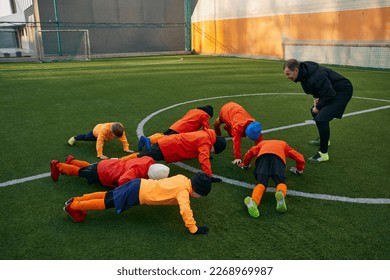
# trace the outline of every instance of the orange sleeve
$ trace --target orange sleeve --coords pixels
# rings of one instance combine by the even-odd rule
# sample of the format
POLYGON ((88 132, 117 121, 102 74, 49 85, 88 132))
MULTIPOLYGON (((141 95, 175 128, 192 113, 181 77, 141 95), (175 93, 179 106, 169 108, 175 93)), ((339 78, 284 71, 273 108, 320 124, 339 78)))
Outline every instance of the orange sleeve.
POLYGON ((214 123, 214 129, 217 136, 221 136, 221 131, 220 127, 221 123, 220 118, 217 118, 214 123))
POLYGON ((304 170, 305 164, 304 156, 289 146, 287 144, 286 150, 287 148, 286 154, 288 157, 296 161, 296 167, 298 171, 302 171, 304 170))
POLYGON ((103 156, 103 150, 104 142, 109 134, 111 134, 110 128, 110 124, 105 124, 98 127, 95 127, 94 131, 93 131, 96 138, 97 138, 96 143, 97 158, 103 156), (96 130, 96 135, 95 133, 96 130))
POLYGON ((244 157, 243 163, 245 166, 249 166, 252 160, 252 158, 257 156, 260 150, 260 146, 258 145, 251 147, 247 152, 244 157))
POLYGON ((121 143, 122 143, 123 149, 125 151, 129 150, 129 144, 127 139, 126 136, 125 132, 123 132, 123 135, 119 138, 118 138, 121 143))
POLYGON ((209 117, 206 113, 206 115, 203 115, 202 125, 203 129, 203 130, 208 129, 210 129, 209 117))
POLYGON ((237 131, 233 129, 232 131, 232 135, 233 149, 234 159, 240 159, 242 158, 241 149, 241 136, 237 131))
POLYGON ((197 230, 196 222, 193 216, 193 212, 190 206, 190 200, 188 192, 183 190, 184 191, 179 192, 177 198, 180 210, 180 213, 185 224, 185 225, 191 233, 195 233, 197 230))
POLYGON ((210 159, 210 147, 207 145, 201 145, 203 146, 199 147, 199 152, 198 159, 201 166, 203 172, 210 176, 212 176, 212 173, 210 159))

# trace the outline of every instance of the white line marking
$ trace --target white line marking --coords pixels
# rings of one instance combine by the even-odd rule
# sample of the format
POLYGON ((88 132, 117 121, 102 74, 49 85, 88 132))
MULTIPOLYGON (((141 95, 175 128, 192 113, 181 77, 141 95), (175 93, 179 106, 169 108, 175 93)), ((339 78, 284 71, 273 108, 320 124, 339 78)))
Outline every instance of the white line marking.
POLYGON ((180 58, 180 59, 165 61, 149 63, 140 64, 134 63, 130 63, 126 65, 130 66, 142 66, 157 65, 161 65, 174 63, 183 61, 184 59, 185 58, 180 58))
POLYGON ((28 177, 23 178, 19 179, 11 180, 6 182, 0 183, 0 187, 4 187, 8 186, 22 183, 30 181, 39 179, 44 178, 51 176, 51 175, 50 171, 49 173, 45 173, 28 177))
MULTIPOLYGON (((335 201, 355 203, 366 204, 390 204, 390 199, 384 198, 353 198, 323 194, 307 193, 288 189, 288 195, 317 199, 335 201)), ((179 103, 167 107, 157 111, 149 115, 140 122, 136 131, 138 138, 143 134, 143 127, 150 119, 162 112, 182 105, 201 101, 219 99, 237 97, 250 96, 283 95, 302 95, 298 93, 257 93, 253 94, 243 94, 205 98, 179 103)), ((49 177, 51 172, 23 178, 0 183, 0 187, 4 187, 34 180, 49 177)), ((263 130, 263 133, 267 133, 302 126, 315 124, 315 122, 311 120, 306 120, 305 122, 301 123, 263 130)), ((243 182, 217 175, 212 175, 218 178, 222 179, 224 183, 235 185, 250 189, 254 188, 253 184, 243 182)), ((390 105, 344 114, 343 117, 347 117, 376 111, 390 108, 390 105)), ((202 170, 197 169, 182 162, 173 163, 184 169, 194 173, 201 171, 202 170)), ((390 100, 360 97, 353 97, 353 98, 385 102, 390 102, 390 100)), ((274 192, 276 188, 267 188, 267 192, 274 192)))
MULTIPOLYGON (((390 199, 384 198, 356 198, 337 196, 325 194, 309 193, 288 189, 288 196, 295 196, 316 199, 345 202, 353 203, 366 204, 390 204, 390 199)), ((221 176, 217 175, 212 176, 222 179, 223 182, 226 183, 250 189, 253 189, 254 185, 244 182, 239 181, 221 176)), ((174 163, 174 164, 184 169, 194 173, 200 172, 201 170, 185 164, 181 162, 174 163)), ((275 188, 268 187, 266 191, 269 192, 275 192, 275 188)))

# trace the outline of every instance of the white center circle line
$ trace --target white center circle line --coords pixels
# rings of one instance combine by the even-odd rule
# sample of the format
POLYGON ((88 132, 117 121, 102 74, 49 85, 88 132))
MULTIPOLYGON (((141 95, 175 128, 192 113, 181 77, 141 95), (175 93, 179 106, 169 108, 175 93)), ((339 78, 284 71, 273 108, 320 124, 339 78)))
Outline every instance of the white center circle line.
MULTIPOLYGON (((323 194, 309 193, 288 189, 288 195, 310 198, 325 200, 347 202, 365 204, 390 204, 390 199, 386 198, 355 198, 323 194)), ((266 96, 271 95, 303 95, 300 93, 256 93, 252 94, 241 94, 225 96, 210 97, 193 100, 175 104, 159 110, 149 115, 140 122, 136 131, 138 138, 144 134, 143 129, 146 123, 155 116, 163 112, 182 105, 203 101, 228 98, 241 97, 266 96)), ((283 130, 291 128, 315 124, 315 122, 311 120, 307 120, 302 123, 295 124, 263 130, 262 133, 266 133, 283 130)), ((222 179, 224 183, 226 183, 246 188, 253 188, 254 184, 239 181, 222 176, 212 174, 216 177, 222 179)), ((356 115, 390 108, 390 105, 344 114, 343 117, 355 116, 356 115)), ((174 164, 184 169, 194 173, 201 171, 201 170, 188 165, 182 162, 177 162, 172 164, 174 164)), ((355 97, 352 98, 386 102, 390 102, 390 100, 377 99, 373 98, 355 97)), ((276 188, 267 188, 267 192, 274 192, 276 188)))

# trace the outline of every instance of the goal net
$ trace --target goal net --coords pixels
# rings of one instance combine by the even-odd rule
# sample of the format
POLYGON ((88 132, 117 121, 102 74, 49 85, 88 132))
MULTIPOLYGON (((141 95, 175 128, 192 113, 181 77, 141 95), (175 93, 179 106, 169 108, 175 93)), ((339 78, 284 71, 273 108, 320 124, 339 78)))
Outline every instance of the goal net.
POLYGON ((380 41, 372 41, 368 42, 352 41, 345 42, 341 41, 326 41, 304 40, 287 40, 283 42, 284 47, 285 59, 294 58, 303 61, 308 60, 312 60, 320 63, 355 66, 378 68, 390 68, 390 42, 380 41))
POLYGON ((91 54, 90 50, 89 31, 85 30, 76 29, 74 30, 43 30, 37 31, 41 33, 42 39, 43 50, 42 50, 44 58, 69 59, 83 59, 87 60, 90 59, 91 54))

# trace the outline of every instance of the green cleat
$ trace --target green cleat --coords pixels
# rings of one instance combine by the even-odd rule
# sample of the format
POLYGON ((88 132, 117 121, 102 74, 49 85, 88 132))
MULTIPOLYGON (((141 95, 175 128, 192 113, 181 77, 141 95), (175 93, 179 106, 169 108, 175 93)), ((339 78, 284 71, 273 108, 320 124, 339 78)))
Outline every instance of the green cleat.
POLYGON ((308 159, 310 161, 308 162, 315 163, 324 162, 329 160, 329 156, 328 153, 323 153, 319 151, 320 152, 318 152, 313 156, 308 159))
POLYGON ((256 202, 254 202, 252 198, 248 196, 244 200, 244 202, 248 209, 248 213, 254 218, 258 218, 260 215, 259 210, 258 210, 256 202))
MULTIPOLYGON (((308 144, 316 146, 320 146, 320 138, 316 138, 318 139, 310 140, 308 143, 308 144)), ((328 140, 328 148, 331 144, 330 143, 330 140, 328 140)))
POLYGON ((287 211, 287 207, 285 201, 284 195, 282 191, 277 191, 275 194, 275 198, 277 203, 276 208, 276 210, 280 213, 285 213, 287 211))

